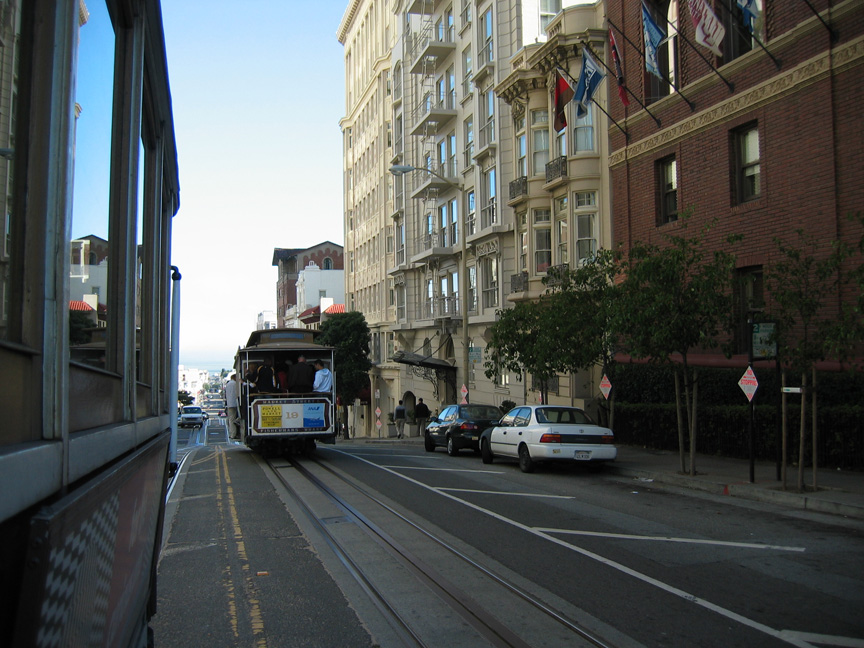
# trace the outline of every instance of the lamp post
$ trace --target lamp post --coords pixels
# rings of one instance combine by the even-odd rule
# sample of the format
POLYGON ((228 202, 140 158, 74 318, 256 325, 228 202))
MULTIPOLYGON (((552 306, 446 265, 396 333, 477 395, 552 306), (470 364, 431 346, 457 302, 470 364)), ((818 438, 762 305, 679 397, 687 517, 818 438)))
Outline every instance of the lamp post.
MULTIPOLYGON (((467 255, 466 236, 466 228, 462 225, 464 221, 464 190, 463 185, 455 183, 438 173, 428 168, 420 168, 409 165, 394 165, 389 170, 394 176, 401 176, 409 172, 419 171, 428 173, 438 178, 451 187, 458 191, 460 200, 461 223, 458 223, 461 258, 460 279, 460 284, 462 319, 462 336, 463 350, 462 357, 464 377, 464 385, 467 390, 470 382, 469 377, 469 346, 468 323, 467 255)), ((465 395, 465 403, 470 401, 468 391, 465 395)))

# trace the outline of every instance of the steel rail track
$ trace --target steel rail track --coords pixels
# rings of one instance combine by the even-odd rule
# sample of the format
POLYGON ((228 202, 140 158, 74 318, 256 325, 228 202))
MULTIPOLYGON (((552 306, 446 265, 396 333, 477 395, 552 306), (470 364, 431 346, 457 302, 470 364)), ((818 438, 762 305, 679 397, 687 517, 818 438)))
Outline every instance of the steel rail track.
MULTIPOLYGON (((502 648, 528 648, 530 645, 490 614, 485 608, 408 550, 314 475, 298 461, 292 459, 291 463, 298 473, 315 486, 358 523, 364 531, 413 573, 493 645, 502 648)), ((406 517, 371 493, 346 478, 330 466, 315 459, 308 459, 380 507, 478 571, 484 576, 555 621, 585 641, 598 648, 613 648, 609 643, 598 637, 513 583, 501 577, 406 517)), ((303 503, 303 508, 323 533, 331 546, 339 544, 321 521, 303 503)), ((351 574, 360 575, 377 600, 384 601, 383 595, 374 588, 358 566, 354 565, 351 574)), ((422 641, 410 629, 407 623, 387 604, 388 611, 412 637, 422 645, 422 641)), ((299 501, 295 491, 271 465, 274 472, 299 501)), ((340 547, 339 554, 348 554, 340 547)))

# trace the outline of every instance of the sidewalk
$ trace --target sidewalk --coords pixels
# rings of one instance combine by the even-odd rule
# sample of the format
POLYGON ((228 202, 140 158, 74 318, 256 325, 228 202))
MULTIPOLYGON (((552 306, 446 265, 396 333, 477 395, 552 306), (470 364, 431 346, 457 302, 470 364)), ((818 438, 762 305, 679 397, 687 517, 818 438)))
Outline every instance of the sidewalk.
MULTIPOLYGON (((864 520, 864 473, 823 469, 817 471, 817 491, 811 491, 812 468, 806 468, 804 473, 805 493, 796 492, 797 478, 797 467, 787 466, 786 490, 782 490, 782 483, 776 480, 776 464, 772 462, 756 462, 754 471, 755 483, 749 483, 749 460, 697 454, 696 461, 697 474, 693 476, 678 473, 679 459, 677 452, 646 449, 633 446, 618 446, 619 453, 616 461, 608 464, 609 471, 623 477, 629 477, 640 481, 691 489, 714 494, 770 503, 791 508, 831 514, 864 520)), ((351 442, 422 445, 422 436, 402 439, 388 438, 361 438, 351 439, 351 442)))

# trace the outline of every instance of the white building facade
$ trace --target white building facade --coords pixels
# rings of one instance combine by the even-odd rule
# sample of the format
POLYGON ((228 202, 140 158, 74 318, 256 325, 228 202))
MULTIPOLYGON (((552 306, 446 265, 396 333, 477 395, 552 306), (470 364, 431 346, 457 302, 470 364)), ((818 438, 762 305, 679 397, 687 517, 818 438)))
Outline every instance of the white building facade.
MULTIPOLYGON (((592 106, 589 131, 572 119, 562 134, 552 128, 550 89, 556 66, 578 78, 581 38, 604 33, 602 2, 584 4, 557 0, 401 0, 390 4, 391 16, 372 0, 351 1, 338 34, 346 57, 346 116, 342 121, 344 139, 346 276, 346 306, 364 312, 373 331, 373 400, 369 409, 391 412, 400 398, 410 413, 421 396, 433 411, 460 400, 497 405, 537 400, 530 376, 502 375, 487 379, 484 367, 486 340, 499 310, 521 299, 537 299, 548 267, 575 261, 574 252, 602 247, 601 235, 609 237, 605 161, 605 122, 592 106), (578 227, 575 204, 584 212, 592 211, 594 227, 578 227), (385 304, 377 296, 383 289, 385 304)), ((554 395, 563 402, 581 404, 588 398, 575 381, 565 379, 554 395)), ((367 416, 367 434, 376 435, 374 414, 367 416)), ((604 87, 596 99, 605 102, 604 87)), ((602 58, 603 40, 596 43, 602 58)))

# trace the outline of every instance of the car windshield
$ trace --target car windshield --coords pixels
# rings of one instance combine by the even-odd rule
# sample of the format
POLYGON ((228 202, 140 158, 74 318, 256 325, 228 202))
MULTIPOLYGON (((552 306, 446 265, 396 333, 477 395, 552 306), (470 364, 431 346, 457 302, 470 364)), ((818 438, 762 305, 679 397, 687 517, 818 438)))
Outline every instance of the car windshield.
POLYGON ((185 407, 184 409, 184 413, 189 414, 198 414, 202 413, 202 409, 199 407, 185 407))
POLYGON ((498 408, 491 406, 486 406, 477 405, 473 406, 461 407, 461 417, 470 420, 499 420, 501 417, 501 412, 498 408))
POLYGON ((569 408, 548 407, 546 408, 538 408, 536 411, 536 418, 539 423, 581 424, 593 424, 593 421, 582 411, 577 409, 569 408))

